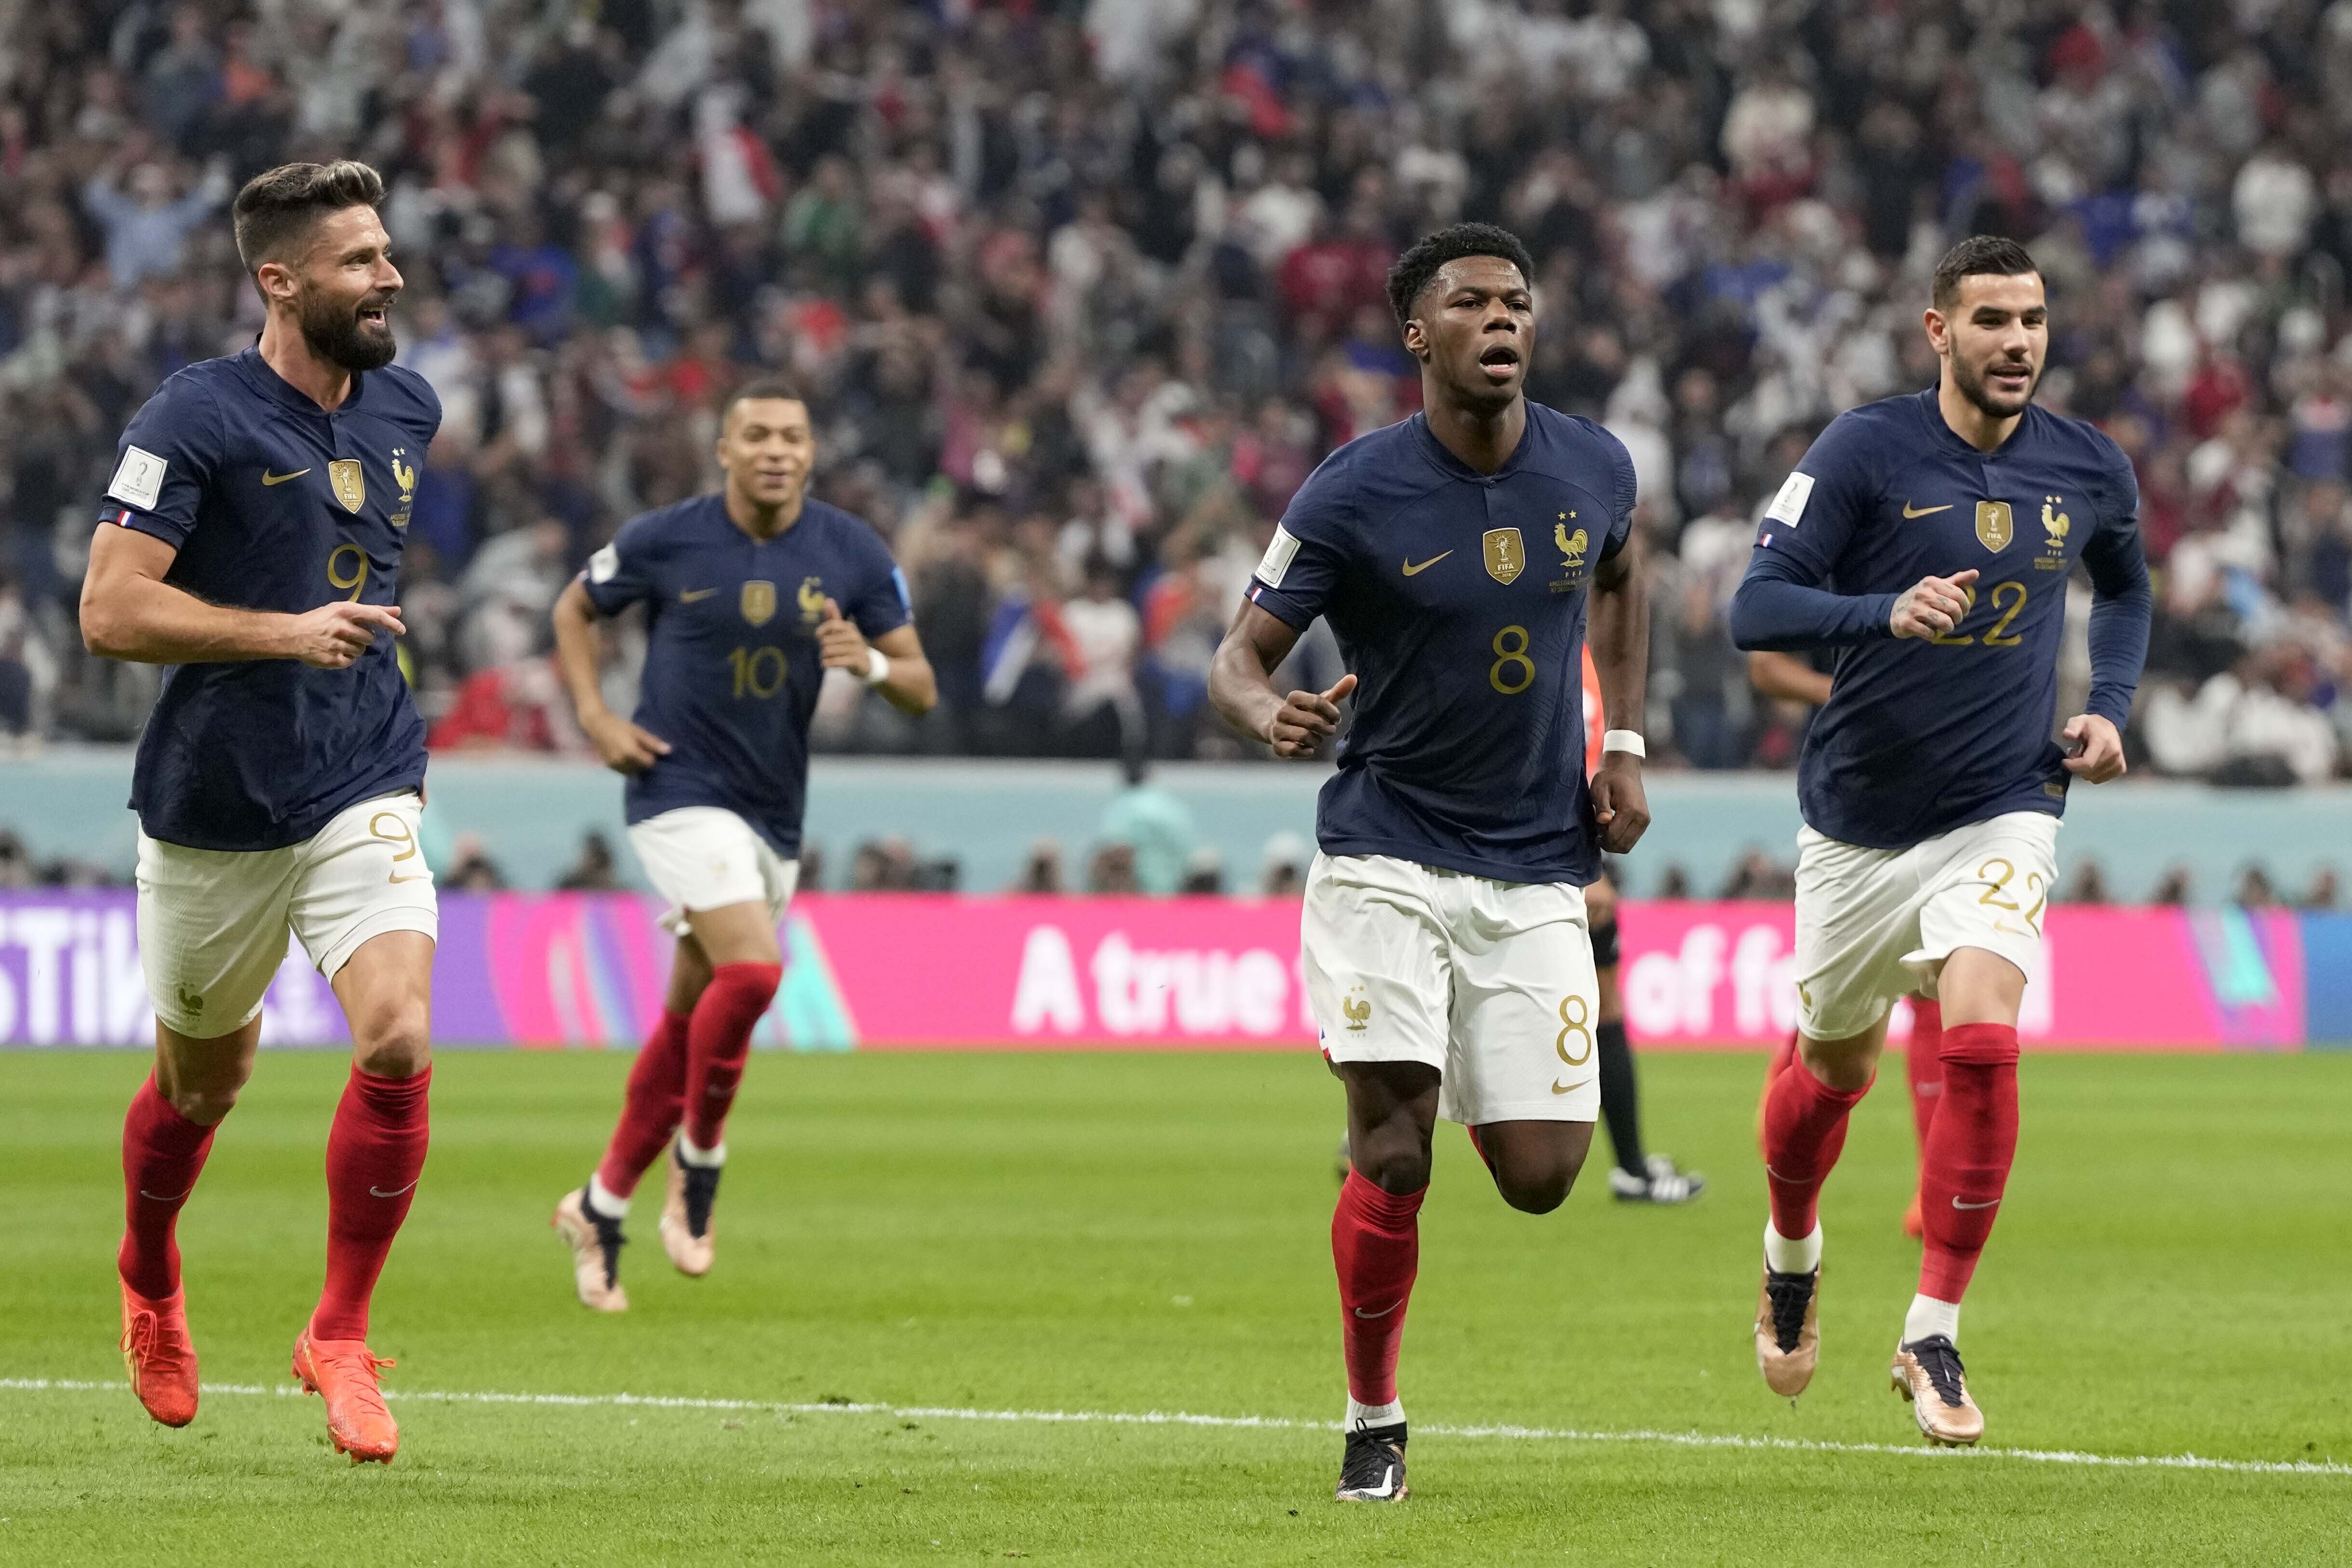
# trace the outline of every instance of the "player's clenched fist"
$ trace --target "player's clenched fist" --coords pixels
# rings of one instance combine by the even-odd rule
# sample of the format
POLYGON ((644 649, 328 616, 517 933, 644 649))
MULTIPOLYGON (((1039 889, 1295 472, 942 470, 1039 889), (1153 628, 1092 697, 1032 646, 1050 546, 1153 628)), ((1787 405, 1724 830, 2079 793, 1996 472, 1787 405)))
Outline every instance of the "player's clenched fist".
POLYGON ((405 633, 396 607, 336 601, 292 617, 287 655, 314 668, 339 669, 349 667, 371 647, 381 630, 397 637, 405 633))
POLYGON ((2084 713, 2071 719, 2061 733, 2071 753, 2063 762, 2064 768, 2087 784, 2104 784, 2122 775, 2127 770, 2119 732, 2114 723, 2101 715, 2084 713))
POLYGON ((608 711, 592 717, 583 715, 582 727, 605 766, 617 772, 634 773, 651 766, 658 758, 671 752, 668 743, 632 722, 608 711))
POLYGON ((1357 688, 1357 677, 1351 673, 1344 675, 1326 692, 1292 691, 1269 721, 1265 738, 1277 757, 1289 758, 1313 756, 1323 740, 1335 733, 1339 719, 1338 704, 1357 688))
POLYGON ((1610 853, 1621 855, 1631 852, 1652 821, 1638 761, 1630 752, 1607 752, 1591 783, 1591 800, 1601 848, 1610 853))
POLYGON ((869 665, 868 642, 856 624, 845 617, 836 601, 829 597, 824 601, 823 617, 816 629, 822 668, 849 670, 861 676, 866 674, 869 665))
POLYGON ((1969 569, 1948 577, 1927 576, 1898 596, 1890 616, 1889 625, 1895 638, 1930 638, 1952 631, 1966 615, 1970 604, 1969 590, 1979 575, 1978 570, 1969 569))

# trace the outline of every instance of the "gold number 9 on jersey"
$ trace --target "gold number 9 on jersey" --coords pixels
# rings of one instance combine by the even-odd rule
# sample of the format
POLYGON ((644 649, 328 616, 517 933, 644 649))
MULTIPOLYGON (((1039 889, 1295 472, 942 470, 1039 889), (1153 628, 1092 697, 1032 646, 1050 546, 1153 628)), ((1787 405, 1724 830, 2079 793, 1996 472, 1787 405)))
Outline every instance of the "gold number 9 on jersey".
POLYGON ((364 550, 357 544, 344 543, 336 547, 330 554, 326 569, 327 579, 333 588, 349 590, 345 602, 357 602, 364 589, 368 569, 368 560, 364 550), (339 567, 348 558, 348 567, 339 567))
POLYGON ((1524 691, 1533 683, 1537 668, 1528 654, 1529 637, 1527 627, 1513 625, 1505 626, 1496 636, 1491 646, 1497 657, 1489 672, 1490 686, 1502 694, 1515 695, 1524 691))

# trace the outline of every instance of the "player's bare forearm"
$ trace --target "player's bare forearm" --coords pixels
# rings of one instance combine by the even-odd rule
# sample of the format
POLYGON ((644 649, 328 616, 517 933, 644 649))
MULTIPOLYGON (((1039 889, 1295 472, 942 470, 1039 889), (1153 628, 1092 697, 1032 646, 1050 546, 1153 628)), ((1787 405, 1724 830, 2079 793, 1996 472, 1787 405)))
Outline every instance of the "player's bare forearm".
POLYGON ((1296 644, 1300 632, 1253 603, 1245 603, 1212 660, 1208 695, 1220 714, 1238 731, 1266 743, 1277 758, 1307 758, 1315 755, 1324 741, 1336 734, 1340 720, 1339 706, 1358 686, 1357 676, 1348 672, 1328 690, 1278 693, 1270 678, 1296 644))
MULTIPOLYGON (((1639 568, 1637 539, 1597 569, 1592 587, 1588 635, 1602 700, 1605 730, 1640 732, 1644 723, 1648 637, 1648 600, 1639 568)), ((1612 853, 1625 854, 1638 842, 1651 822, 1639 757, 1631 752, 1605 750, 1591 783, 1592 808, 1601 847, 1612 853)))
POLYGON ((1649 623, 1648 601, 1638 567, 1636 539, 1597 569, 1593 584, 1588 637, 1601 689, 1607 728, 1641 731, 1644 724, 1649 623))
POLYGON ((1748 668, 1751 686, 1761 694, 1770 698, 1799 701, 1817 707, 1827 702, 1833 683, 1831 677, 1789 653, 1759 649, 1749 653, 1748 668))
POLYGON ((888 674, 875 688, 894 708, 910 716, 919 717, 928 713, 938 704, 937 677, 924 652, 915 628, 910 624, 882 635, 871 645, 889 659, 888 674))
POLYGON ((216 605, 163 580, 178 554, 174 546, 151 535, 121 526, 100 525, 94 536, 78 614, 85 646, 94 655, 130 662, 183 664, 292 658, 320 668, 348 668, 384 629, 397 636, 404 630, 395 607, 337 602, 298 615, 216 605))
POLYGON ((551 614, 558 668, 583 732, 594 721, 610 715, 601 691, 601 669, 604 649, 595 610, 582 581, 576 578, 561 592, 551 614))

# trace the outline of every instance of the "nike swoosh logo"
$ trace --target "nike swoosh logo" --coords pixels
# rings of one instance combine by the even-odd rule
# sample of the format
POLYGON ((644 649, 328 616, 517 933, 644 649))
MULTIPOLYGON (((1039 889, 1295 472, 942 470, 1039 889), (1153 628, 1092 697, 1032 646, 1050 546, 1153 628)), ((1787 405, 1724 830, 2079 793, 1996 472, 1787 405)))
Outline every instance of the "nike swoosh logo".
POLYGON ((1916 509, 1906 500, 1902 515, 1907 520, 1933 514, 1952 509, 1952 503, 1923 509, 1916 509))
POLYGON ((1397 1482, 1397 1473, 1394 1466, 1391 1466, 1386 1472, 1381 1485, 1377 1490, 1370 1489, 1360 1489, 1356 1495, 1370 1499, 1385 1499, 1394 1493, 1397 1482))
POLYGON ((1994 1206, 2001 1200, 1998 1198, 1983 1203, 1964 1203, 1955 1195, 1951 1201, 1953 1207, 1958 1210, 1979 1210, 1994 1206))
POLYGON ((369 1190, 372 1196, 383 1199, 394 1198, 408 1192, 417 1184, 418 1178, 398 1189, 388 1192, 371 1186, 369 1190))
POLYGON ((1401 1301, 1379 1312, 1369 1312, 1360 1308, 1352 1310, 1357 1318, 1370 1321, 1383 1318, 1396 1311, 1404 1302, 1401 1301))
POLYGON ((192 1187, 180 1194, 172 1195, 156 1194, 142 1189, 139 1189, 139 1195, 142 1198, 160 1203, 172 1203, 184 1200, 194 1191, 192 1187))
POLYGON ((260 481, 264 487, 273 487, 299 477, 312 470, 309 468, 280 475, 274 475, 266 468, 260 481))
POLYGON ((1407 562, 1402 564, 1402 574, 1407 577, 1412 576, 1448 557, 1454 552, 1451 550, 1416 564, 1407 562))
POLYGON ((1572 1084, 1563 1085, 1555 1081, 1551 1087, 1551 1092, 1555 1095, 1564 1095, 1582 1087, 1592 1080, 1589 1078, 1572 1084))
POLYGON ((719 591, 715 587, 698 590, 681 591, 678 601, 684 605, 698 602, 714 594, 719 591))

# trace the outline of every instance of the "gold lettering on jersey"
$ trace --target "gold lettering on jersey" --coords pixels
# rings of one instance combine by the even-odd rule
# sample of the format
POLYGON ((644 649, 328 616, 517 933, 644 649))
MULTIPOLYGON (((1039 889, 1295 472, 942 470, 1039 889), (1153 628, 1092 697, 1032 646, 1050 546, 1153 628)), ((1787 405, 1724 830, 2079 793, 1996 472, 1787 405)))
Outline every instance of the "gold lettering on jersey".
POLYGON ((413 509, 414 494, 417 480, 417 470, 415 466, 404 462, 405 447, 394 447, 391 453, 391 473, 401 492, 397 504, 389 521, 394 529, 404 529, 409 523, 413 509))
POLYGON ((1513 583, 1525 570, 1526 559, 1522 537, 1517 528, 1503 528, 1486 531, 1482 538, 1486 566, 1491 576, 1503 584, 1513 583))
POLYGON ((2011 543, 2014 536, 2014 528, 2011 510, 2008 502, 1983 500, 1977 503, 1975 526, 1978 538, 1990 552, 2000 552, 2011 543))
POLYGON ((740 613, 747 623, 755 627, 764 625, 775 616, 778 606, 778 597, 775 584, 763 580, 749 580, 742 584, 740 599, 740 613))
POLYGON ((332 494, 348 510, 356 514, 365 502, 365 484, 362 466, 358 459, 336 459, 327 466, 332 494))
POLYGON ((825 596, 823 591, 821 576, 812 575, 804 578, 796 595, 803 624, 813 627, 823 620, 825 596))

